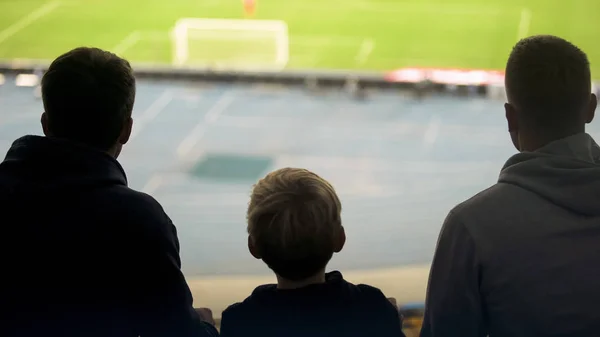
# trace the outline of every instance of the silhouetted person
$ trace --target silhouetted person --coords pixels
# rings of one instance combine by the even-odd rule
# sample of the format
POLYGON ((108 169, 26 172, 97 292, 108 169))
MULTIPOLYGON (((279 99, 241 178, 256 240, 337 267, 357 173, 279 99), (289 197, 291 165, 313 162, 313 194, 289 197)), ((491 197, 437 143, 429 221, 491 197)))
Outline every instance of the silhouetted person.
POLYGON ((534 36, 520 41, 514 48, 507 62, 505 82, 508 102, 505 107, 510 136, 519 153, 508 159, 501 171, 498 183, 454 208, 448 215, 441 231, 431 271, 422 337, 463 337, 504 336, 517 337, 562 336, 592 337, 600 334, 600 149, 591 136, 585 133, 585 125, 593 120, 597 97, 591 93, 590 65, 584 52, 569 42, 554 36, 534 36))
POLYGON ((125 172, 116 159, 130 137, 133 121, 131 116, 135 95, 135 80, 128 62, 108 52, 91 48, 78 48, 59 57, 51 64, 42 81, 42 97, 45 111, 40 119, 45 137, 25 136, 15 141, 0 166, 0 206, 2 215, 0 245, 0 262, 2 285, 0 289, 0 336, 208 336, 217 335, 214 327, 202 322, 192 307, 192 297, 180 268, 179 246, 175 227, 158 202, 150 196, 128 188, 125 172))
POLYGON ((225 337, 359 337, 403 337, 398 309, 376 288, 366 285, 354 285, 344 280, 341 273, 336 271, 326 273, 325 268, 332 256, 342 250, 346 237, 341 221, 341 203, 332 186, 325 180, 313 173, 303 169, 286 168, 272 172, 258 182, 253 190, 247 214, 249 236, 248 241, 249 252, 256 258, 261 259, 276 273, 277 284, 262 285, 256 288, 250 296, 241 303, 234 304, 223 312, 221 326, 221 335, 225 337))

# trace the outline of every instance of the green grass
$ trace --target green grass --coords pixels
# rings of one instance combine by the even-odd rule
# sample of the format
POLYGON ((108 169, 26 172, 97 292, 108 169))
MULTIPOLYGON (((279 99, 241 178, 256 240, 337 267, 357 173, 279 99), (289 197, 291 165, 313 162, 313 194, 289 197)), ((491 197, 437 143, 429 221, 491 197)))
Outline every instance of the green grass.
MULTIPOLYGON (((531 19, 525 30, 527 35, 540 34, 555 34, 569 39, 587 52, 592 63, 594 77, 600 77, 600 0, 595 0, 362 0, 257 0, 257 12, 254 19, 278 19, 287 21, 290 33, 290 55, 289 68, 389 70, 407 66, 503 69, 508 52, 518 39, 522 10, 527 9, 531 14, 531 19), (374 42, 374 48, 365 60, 356 60, 363 42, 370 39, 374 42)), ((62 0, 58 7, 6 37, 5 30, 46 4, 48 0, 0 0, 0 59, 51 59, 71 48, 82 45, 94 46, 112 50, 134 31, 139 31, 141 40, 120 53, 135 62, 171 63, 173 54, 168 32, 180 17, 229 18, 243 18, 242 0, 62 0)))

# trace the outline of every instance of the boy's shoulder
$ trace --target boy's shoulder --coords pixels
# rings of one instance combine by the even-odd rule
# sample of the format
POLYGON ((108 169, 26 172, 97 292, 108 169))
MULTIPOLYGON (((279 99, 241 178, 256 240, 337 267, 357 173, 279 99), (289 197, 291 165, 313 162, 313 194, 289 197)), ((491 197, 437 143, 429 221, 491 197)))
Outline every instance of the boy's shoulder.
POLYGON ((355 285, 351 283, 348 282, 352 290, 353 288, 357 291, 363 296, 367 297, 368 298, 378 299, 382 298, 386 299, 383 293, 379 288, 365 284, 359 284, 355 285))
POLYGON ((247 310, 247 308, 254 306, 254 302, 256 301, 255 294, 275 293, 277 289, 277 284, 265 284, 259 286, 255 288, 251 295, 247 297, 244 301, 232 304, 224 310, 223 315, 228 314, 230 317, 242 311, 247 310))
POLYGON ((366 301, 371 302, 371 301, 387 303, 387 299, 383 293, 379 288, 365 284, 354 284, 345 280, 339 271, 334 271, 326 274, 328 284, 332 285, 332 292, 338 292, 338 295, 343 298, 352 299, 356 301, 366 301))
POLYGON ((274 310, 274 307, 286 307, 289 305, 293 307, 304 306, 314 304, 321 307, 334 306, 346 307, 349 311, 353 307, 365 305, 374 306, 382 306, 386 308, 391 305, 380 289, 366 284, 354 284, 345 280, 340 272, 335 271, 326 274, 326 284, 314 285, 303 288, 291 290, 278 290, 276 284, 266 284, 258 286, 244 301, 231 305, 224 311, 223 315, 231 316, 255 314, 264 309, 274 310))
POLYGON ((223 312, 221 324, 221 332, 223 336, 253 336, 267 337, 284 335, 289 337, 304 336, 372 336, 402 336, 400 316, 397 309, 378 288, 363 284, 356 285, 346 281, 338 271, 326 274, 326 282, 292 290, 280 290, 274 284, 258 286, 250 296, 243 301, 232 305, 223 312))

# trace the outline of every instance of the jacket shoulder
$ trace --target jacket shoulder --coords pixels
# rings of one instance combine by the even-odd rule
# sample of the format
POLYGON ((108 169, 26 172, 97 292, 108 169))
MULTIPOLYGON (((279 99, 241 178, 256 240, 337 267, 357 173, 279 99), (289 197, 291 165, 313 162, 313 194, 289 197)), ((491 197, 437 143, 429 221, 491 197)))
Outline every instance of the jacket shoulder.
POLYGON ((387 301, 387 299, 383 293, 379 288, 365 284, 359 284, 355 285, 351 283, 349 283, 350 286, 354 288, 361 297, 371 300, 379 300, 383 299, 387 301))
POLYGON ((264 284, 255 288, 252 293, 241 302, 238 302, 231 305, 224 310, 222 315, 225 317, 234 318, 251 314, 255 311, 255 307, 257 304, 257 300, 254 295, 258 293, 270 292, 275 290, 277 286, 274 284, 264 284))
POLYGON ((504 183, 497 183, 478 193, 457 205, 449 212, 459 218, 463 218, 463 216, 470 216, 474 214, 482 215, 489 214, 490 211, 494 211, 494 215, 498 215, 498 207, 513 206, 517 203, 515 197, 525 192, 520 187, 504 183))
POLYGON ((150 225, 158 226, 160 231, 166 230, 171 231, 171 229, 172 221, 165 212, 161 204, 153 197, 145 193, 130 188, 126 186, 114 186, 107 189, 103 189, 96 191, 90 201, 99 203, 103 209, 102 210, 106 215, 110 215, 116 219, 120 219, 131 224, 142 224, 146 227, 150 225))
POLYGON ((129 208, 131 211, 136 212, 136 210, 141 209, 146 211, 163 211, 163 208, 157 200, 149 194, 135 190, 127 186, 112 186, 107 189, 98 190, 96 195, 101 198, 109 199, 114 201, 111 205, 116 207, 121 206, 129 208))

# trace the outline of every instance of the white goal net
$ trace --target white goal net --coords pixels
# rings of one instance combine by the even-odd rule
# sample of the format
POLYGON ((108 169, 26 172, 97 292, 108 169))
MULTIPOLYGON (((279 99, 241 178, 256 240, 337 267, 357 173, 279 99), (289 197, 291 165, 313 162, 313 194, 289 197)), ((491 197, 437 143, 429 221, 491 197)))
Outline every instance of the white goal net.
POLYGON ((196 18, 186 18, 178 20, 172 33, 174 52, 174 65, 181 67, 201 67, 219 70, 278 71, 286 67, 289 57, 289 41, 287 24, 283 21, 267 20, 208 19, 196 18))

